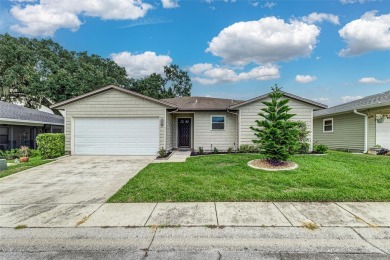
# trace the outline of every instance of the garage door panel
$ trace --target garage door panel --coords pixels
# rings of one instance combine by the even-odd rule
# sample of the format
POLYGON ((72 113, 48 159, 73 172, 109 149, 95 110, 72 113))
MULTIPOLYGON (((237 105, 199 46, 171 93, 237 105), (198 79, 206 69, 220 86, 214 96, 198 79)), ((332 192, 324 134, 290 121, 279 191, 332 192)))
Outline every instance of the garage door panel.
POLYGON ((159 147, 159 122, 158 118, 75 118, 74 123, 74 153, 77 155, 155 155, 159 147))

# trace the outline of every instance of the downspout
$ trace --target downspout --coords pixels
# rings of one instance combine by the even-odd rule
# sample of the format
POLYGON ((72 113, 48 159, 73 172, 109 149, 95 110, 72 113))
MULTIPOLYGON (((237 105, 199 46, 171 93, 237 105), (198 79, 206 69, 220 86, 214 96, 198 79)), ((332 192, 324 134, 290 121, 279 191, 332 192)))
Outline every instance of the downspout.
POLYGON ((353 112, 358 115, 364 116, 364 152, 362 153, 367 153, 368 149, 368 116, 366 114, 358 112, 355 108, 355 110, 353 112))

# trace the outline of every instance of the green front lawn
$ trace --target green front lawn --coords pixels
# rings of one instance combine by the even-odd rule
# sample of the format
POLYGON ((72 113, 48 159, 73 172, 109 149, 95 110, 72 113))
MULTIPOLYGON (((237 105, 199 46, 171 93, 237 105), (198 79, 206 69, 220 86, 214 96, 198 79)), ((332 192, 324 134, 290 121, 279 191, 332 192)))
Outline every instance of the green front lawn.
MULTIPOLYGON (((29 158, 29 162, 25 163, 21 163, 11 166, 9 166, 6 170, 0 171, 0 178, 5 177, 18 172, 25 170, 53 161, 54 160, 44 160, 39 157, 29 158)), ((9 161, 6 162, 13 162, 13 160, 9 161)))
POLYGON ((294 156, 291 160, 299 164, 299 168, 292 171, 270 172, 253 169, 247 166, 247 162, 262 156, 254 154, 237 154, 204 156, 188 158, 186 163, 173 163, 151 164, 144 169, 119 190, 115 195, 110 198, 108 202, 153 202, 228 201, 390 201, 390 157, 352 154, 332 151, 327 156, 294 156))

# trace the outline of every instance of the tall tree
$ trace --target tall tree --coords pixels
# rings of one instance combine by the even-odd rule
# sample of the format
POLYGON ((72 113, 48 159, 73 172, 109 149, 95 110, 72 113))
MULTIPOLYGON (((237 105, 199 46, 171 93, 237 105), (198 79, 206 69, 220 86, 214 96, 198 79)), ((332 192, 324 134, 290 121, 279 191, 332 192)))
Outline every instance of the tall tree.
POLYGON ((78 53, 64 49, 63 47, 51 40, 42 40, 23 38, 25 37, 15 38, 7 34, 0 36, 0 96, 1 100, 14 101, 21 101, 28 107, 38 107, 42 105, 48 106, 54 102, 59 102, 64 100, 110 84, 125 86, 129 84, 125 69, 116 64, 115 62, 109 59, 105 59, 97 55, 88 55, 86 51, 78 53))
POLYGON ((168 98, 179 96, 190 96, 191 92, 192 84, 187 72, 179 68, 178 65, 172 65, 168 66, 164 66, 164 76, 154 73, 151 75, 141 79, 131 79, 129 89, 142 94, 153 97, 157 99, 168 98))
POLYGON ((258 115, 264 119, 256 121, 258 127, 251 127, 258 139, 252 141, 256 144, 259 144, 261 150, 266 156, 267 161, 274 165, 279 165, 287 160, 291 154, 295 152, 298 144, 299 131, 298 130, 298 123, 289 120, 296 115, 288 113, 291 109, 288 105, 289 99, 282 99, 283 93, 279 87, 276 85, 272 89, 272 91, 269 95, 271 102, 266 101, 262 102, 266 107, 258 115))

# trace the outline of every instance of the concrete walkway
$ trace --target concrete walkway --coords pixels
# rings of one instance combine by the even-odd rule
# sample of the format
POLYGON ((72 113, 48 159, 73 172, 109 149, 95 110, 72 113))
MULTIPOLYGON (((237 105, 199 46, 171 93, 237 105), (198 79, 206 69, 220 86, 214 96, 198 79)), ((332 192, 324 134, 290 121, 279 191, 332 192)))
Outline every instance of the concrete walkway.
POLYGON ((168 157, 170 158, 164 159, 157 159, 152 162, 154 163, 159 163, 176 162, 185 162, 187 158, 191 156, 191 151, 173 151, 173 153, 168 157))
POLYGON ((228 226, 287 227, 293 226, 298 227, 314 224, 320 227, 390 227, 390 203, 350 203, 346 202, 332 203, 268 202, 211 202, 197 203, 144 203, 104 204, 79 226, 90 227, 109 226, 113 227, 122 226, 228 226))
MULTIPOLYGON (((99 203, 87 204, 95 210, 79 210, 77 214, 73 214, 67 208, 86 205, 56 204, 40 205, 48 208, 43 211, 35 211, 36 214, 25 215, 25 218, 15 218, 15 214, 8 213, 4 204, 2 205, 0 215, 0 227, 15 227, 19 225, 25 225, 29 227, 131 227, 158 226, 226 226, 283 227, 300 227, 304 226, 321 227, 390 227, 390 203, 386 202, 355 203, 351 202, 327 203, 309 202, 216 202, 192 203, 99 203), (53 206, 56 210, 50 210, 53 206)), ((23 210, 19 209, 18 214, 23 216, 23 210)))

